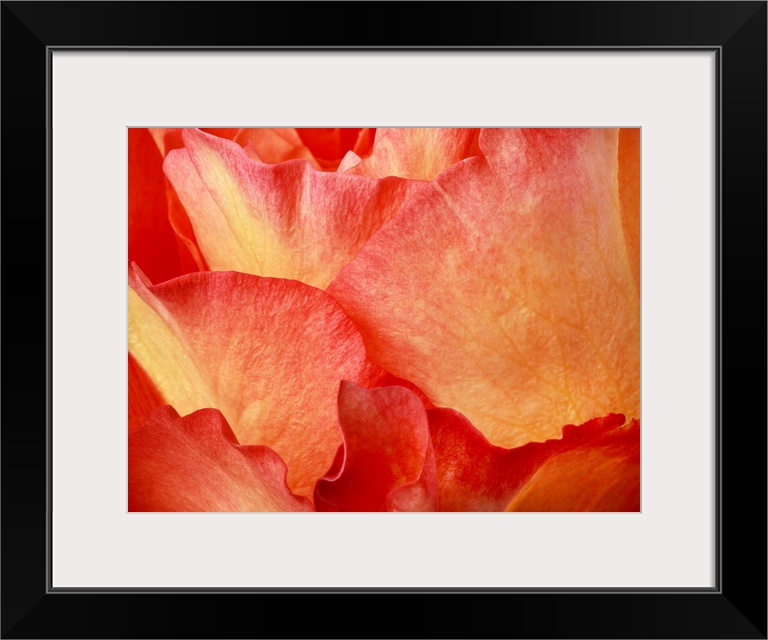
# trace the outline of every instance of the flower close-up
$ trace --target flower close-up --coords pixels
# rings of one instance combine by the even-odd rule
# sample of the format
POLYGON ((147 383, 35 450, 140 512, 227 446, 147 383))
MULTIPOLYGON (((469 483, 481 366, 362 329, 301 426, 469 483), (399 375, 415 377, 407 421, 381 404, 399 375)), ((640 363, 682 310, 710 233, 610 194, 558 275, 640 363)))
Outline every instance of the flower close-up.
POLYGON ((569 129, 350 128, 328 129, 133 129, 128 129, 128 511, 354 511, 557 511, 640 511, 640 129, 581 128, 569 129))

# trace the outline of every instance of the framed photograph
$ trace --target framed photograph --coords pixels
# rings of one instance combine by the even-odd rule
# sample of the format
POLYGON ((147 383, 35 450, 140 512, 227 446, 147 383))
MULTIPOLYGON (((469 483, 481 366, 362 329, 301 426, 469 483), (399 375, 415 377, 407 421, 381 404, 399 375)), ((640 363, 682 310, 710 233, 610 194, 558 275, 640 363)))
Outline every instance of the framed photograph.
POLYGON ((766 138, 766 2, 604 3, 153 3, 2 3, 5 240, 6 376, 3 440, 3 637, 251 637, 254 609, 260 636, 631 637, 766 638, 765 414, 765 378, 766 138), (383 622, 372 632, 345 622, 353 596, 355 611, 383 622), (309 614, 296 620, 270 614, 279 596, 309 614), (353 8, 360 30, 351 35, 332 20, 353 8), (440 26, 411 15, 438 9, 440 26))

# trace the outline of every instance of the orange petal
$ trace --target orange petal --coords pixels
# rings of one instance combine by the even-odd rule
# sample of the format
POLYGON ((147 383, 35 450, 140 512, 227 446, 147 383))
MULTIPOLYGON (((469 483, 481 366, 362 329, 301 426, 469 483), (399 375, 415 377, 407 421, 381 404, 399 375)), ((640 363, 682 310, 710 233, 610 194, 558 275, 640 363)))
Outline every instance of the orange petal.
POLYGON ((320 165, 299 135, 296 129, 290 128, 247 128, 240 131, 233 139, 243 147, 252 150, 252 159, 269 164, 274 164, 288 160, 301 159, 310 162, 315 168, 320 169, 320 165))
POLYGON ((373 149, 369 157, 362 160, 350 168, 345 168, 347 173, 373 178, 380 178, 391 176, 420 180, 431 180, 444 170, 457 162, 469 157, 481 155, 477 143, 478 129, 439 128, 396 128, 377 130, 373 149))
POLYGON ((234 272, 210 272, 188 275, 154 286, 137 271, 131 270, 129 280, 129 348, 167 402, 183 414, 208 406, 221 410, 242 444, 264 444, 274 449, 288 464, 288 483, 293 491, 309 496, 316 480, 329 468, 341 440, 337 422, 336 397, 342 378, 366 386, 376 386, 388 374, 368 361, 358 330, 334 300, 322 291, 293 281, 258 277, 234 272))
POLYGON ((286 486, 286 466, 275 452, 264 446, 241 446, 221 413, 213 409, 203 409, 182 418, 168 405, 155 410, 147 422, 129 435, 129 468, 128 479, 129 511, 189 511, 202 512, 225 511, 312 511, 310 500, 293 495, 286 486))
POLYGON ((128 425, 129 431, 133 431, 145 422, 153 409, 166 403, 152 381, 130 352, 128 358, 128 425))
MULTIPOLYGON (((391 510, 386 500, 393 489, 419 482, 429 443, 429 433, 424 405, 416 395, 403 387, 391 387, 368 390, 346 381, 341 383, 338 399, 339 422, 343 435, 342 449, 329 473, 316 484, 314 499, 317 510, 359 511, 376 511, 391 510)), ((409 499, 410 507, 417 501, 409 499)))
POLYGON ((165 170, 187 211, 207 264, 213 270, 234 270, 257 275, 295 279, 323 289, 382 224, 396 215, 406 200, 419 183, 393 178, 374 180, 346 174, 317 172, 305 162, 291 161, 270 165, 253 162, 237 144, 193 130, 184 130, 185 149, 172 151, 165 161, 165 170))
MULTIPOLYGON (((536 472, 508 505, 507 511, 587 511, 634 512, 640 510, 640 432, 639 421, 635 420, 628 426, 610 431, 572 448, 565 447, 563 451, 549 458, 536 472)), ((563 441, 573 441, 573 435, 564 431, 563 441)))
POLYGON ((640 128, 626 128, 619 131, 619 164, 618 168, 619 188, 623 225, 628 258, 639 295, 640 287, 640 159, 640 128))
POLYGON ((618 135, 616 129, 540 130, 482 130, 478 141, 487 158, 470 158, 448 169, 412 197, 399 216, 380 229, 328 288, 360 327, 370 358, 396 375, 417 384, 435 405, 458 409, 495 445, 510 447, 557 437, 563 423, 580 423, 598 414, 621 413, 639 417, 640 383, 639 302, 627 256, 618 191, 618 135))
MULTIPOLYGON (((594 419, 578 427, 568 425, 562 429, 562 437, 509 449, 494 446, 460 414, 448 409, 428 410, 432 446, 436 462, 437 491, 440 511, 501 511, 505 510, 578 511, 597 511, 611 502, 629 505, 633 499, 639 506, 639 423, 624 427, 625 416, 614 414, 594 419), (570 465, 568 461, 571 456, 583 460, 597 458, 609 449, 624 455, 634 455, 634 466, 626 466, 617 478, 614 468, 594 468, 591 487, 561 478, 559 472, 570 465), (543 487, 546 480, 546 496, 535 488, 539 481, 543 487), (586 493, 603 491, 602 501, 586 493), (552 508, 545 507, 547 496, 552 502, 552 508), (509 504, 527 507, 509 509, 509 504), (529 494, 531 498, 517 498, 529 494)), ((580 471, 586 473, 586 465, 573 473, 580 471)), ((629 508, 616 510, 638 510, 629 508)))

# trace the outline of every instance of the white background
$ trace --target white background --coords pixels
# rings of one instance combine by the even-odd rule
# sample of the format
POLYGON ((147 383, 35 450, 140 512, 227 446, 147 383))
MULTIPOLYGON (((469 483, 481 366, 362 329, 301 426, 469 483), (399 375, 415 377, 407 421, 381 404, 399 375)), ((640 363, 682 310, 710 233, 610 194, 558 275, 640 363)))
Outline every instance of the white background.
POLYGON ((714 53, 209 53, 111 53, 55 52, 53 66, 53 399, 53 587, 133 586, 329 586, 701 587, 714 586, 714 53), (127 514, 127 282, 127 126, 642 126, 642 514, 127 514))

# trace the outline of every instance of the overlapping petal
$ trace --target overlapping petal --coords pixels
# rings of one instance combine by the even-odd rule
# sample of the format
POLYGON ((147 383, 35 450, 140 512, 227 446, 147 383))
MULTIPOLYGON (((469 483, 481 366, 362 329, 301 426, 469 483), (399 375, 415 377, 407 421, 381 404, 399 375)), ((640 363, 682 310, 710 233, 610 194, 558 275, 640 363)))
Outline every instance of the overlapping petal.
POLYGON ((433 450, 436 460, 440 511, 638 511, 640 501, 640 477, 639 456, 640 434, 638 420, 625 426, 625 416, 613 414, 591 420, 579 426, 569 425, 562 427, 562 437, 509 449, 494 446, 460 414, 448 409, 437 409, 428 411, 433 450))
POLYGON ((189 257, 181 246, 169 220, 165 178, 162 171, 163 158, 147 129, 128 128, 128 260, 142 264, 148 275, 159 282, 193 270, 189 257))
MULTIPOLYGON (((356 156, 365 157, 370 153, 376 129, 359 128, 201 128, 200 131, 222 138, 235 141, 245 150, 248 156, 257 161, 272 164, 295 159, 307 160, 317 170, 335 170, 348 151, 352 151, 356 156)), ((164 158, 171 150, 184 147, 182 136, 183 128, 153 128, 148 130, 164 158)))
POLYGON ((288 465, 288 483, 293 491, 309 496, 316 480, 327 471, 341 442, 336 413, 336 398, 341 379, 368 387, 388 382, 393 377, 368 361, 360 335, 352 322, 333 299, 322 291, 295 281, 265 278, 234 272, 208 272, 188 275, 154 286, 133 268, 129 274, 129 350, 150 377, 163 399, 183 415, 205 407, 221 410, 241 444, 262 444, 273 448, 288 465))
POLYGON ((415 394, 400 386, 368 390, 343 381, 339 395, 339 420, 344 440, 330 470, 316 485, 314 499, 317 510, 364 511, 541 511, 638 511, 640 502, 639 421, 626 425, 624 415, 610 414, 578 426, 563 426, 561 437, 510 449, 494 446, 462 415, 451 409, 426 409, 415 394))
POLYGON ((428 181, 433 179, 444 170, 465 158, 480 155, 480 151, 477 141, 479 129, 444 128, 399 128, 391 129, 381 128, 376 131, 375 143, 369 157, 362 159, 353 152, 345 158, 340 168, 347 173, 372 178, 381 178, 389 176, 398 176, 403 178, 428 181))
POLYGON ((311 164, 317 169, 321 168, 311 151, 303 142, 296 129, 290 128, 283 129, 279 128, 250 128, 240 130, 232 139, 244 148, 245 152, 252 160, 269 164, 274 164, 288 160, 297 159, 305 160, 311 164))
POLYGON ((371 151, 376 130, 368 128, 296 128, 296 132, 302 142, 312 154, 319 169, 332 171, 337 169, 340 163, 349 151, 360 157, 366 157, 371 151))
MULTIPOLYGON (((183 139, 182 134, 185 128, 149 128, 148 130, 156 144, 164 159, 169 152, 175 149, 183 147, 183 139)), ((200 130, 212 135, 230 140, 234 140, 241 135, 243 131, 251 131, 240 128, 225 128, 201 128, 200 130)), ((273 131, 269 129, 256 130, 259 131, 273 131)), ((241 146, 246 146, 244 142, 241 146)))
MULTIPOLYGON (((128 216, 129 228, 137 226, 137 232, 129 236, 129 262, 139 263, 153 281, 159 282, 188 273, 206 269, 207 265, 202 257, 188 217, 174 190, 165 176, 162 169, 164 158, 170 150, 182 146, 182 128, 130 128, 129 140, 141 141, 144 148, 143 154, 129 151, 129 198, 128 216), (130 197, 131 192, 146 192, 148 185, 152 185, 152 201, 144 206, 139 198, 130 197), (153 260, 174 260, 175 266, 170 270, 159 271, 153 268, 153 260), (165 238, 165 246, 157 247, 158 238, 165 238), (154 228, 150 228, 144 219, 150 221, 154 228)), ((222 134, 234 135, 238 130, 220 130, 222 134)))
POLYGON ((400 215, 381 228, 328 288, 360 327, 370 357, 396 375, 416 383, 436 406, 450 407, 462 413, 495 445, 510 447, 557 437, 563 424, 584 422, 595 416, 616 413, 639 416, 639 298, 633 275, 635 255, 626 250, 635 243, 626 232, 619 191, 617 130, 522 130, 482 130, 478 143, 485 157, 468 158, 446 170, 412 197, 400 215))
POLYGON ((208 266, 214 270, 234 270, 257 275, 295 279, 323 289, 359 251, 368 238, 386 222, 399 213, 404 204, 420 183, 396 178, 370 179, 343 173, 318 172, 304 161, 287 161, 273 166, 253 161, 238 144, 194 130, 183 130, 185 148, 172 151, 165 160, 165 171, 187 211, 196 237, 208 266))
POLYGON ((131 353, 128 353, 128 424, 129 432, 135 430, 145 422, 153 409, 166 403, 150 377, 138 363, 131 353))
POLYGON ((635 512, 640 510, 640 425, 638 420, 633 420, 629 425, 589 436, 579 432, 579 428, 564 429, 563 445, 539 467, 507 507, 507 511, 544 511, 635 512))
MULTIPOLYGON (((331 472, 319 481, 315 489, 315 506, 319 510, 364 511, 382 511, 386 509, 388 496, 394 489, 419 482, 429 446, 429 431, 422 402, 415 394, 402 387, 387 387, 370 391, 348 382, 342 382, 338 398, 339 422, 342 428, 344 441, 331 472)), ((436 503, 432 483, 430 483, 431 505, 419 505, 419 510, 434 510, 436 503)))
MULTIPOLYGON (((157 158, 165 158, 171 151, 184 147, 183 128, 130 129, 129 135, 143 143, 146 148, 138 151, 132 147, 129 154, 133 167, 129 182, 134 192, 129 209, 129 226, 138 230, 132 236, 128 246, 144 251, 132 257, 140 264, 146 263, 148 272, 155 282, 179 275, 209 268, 198 245, 197 238, 187 213, 176 192, 164 176, 157 158), (158 250, 159 241, 170 242, 169 223, 181 246, 178 251, 181 266, 156 272, 154 262, 176 260, 176 251, 158 250), (149 210, 134 193, 145 193, 150 188, 154 189, 152 206, 149 210), (151 149, 150 137, 161 154, 151 149), (157 226, 162 233, 147 226, 147 222, 157 226)), ((316 170, 335 170, 345 152, 350 148, 363 155, 369 153, 375 129, 331 129, 257 128, 202 128, 201 131, 216 137, 233 141, 240 145, 247 156, 256 162, 274 164, 295 159, 307 160, 316 170), (333 148, 338 148, 338 158, 316 158, 312 151, 329 154, 333 148)))
POLYGON ((129 252, 150 277, 131 267, 129 275, 129 407, 131 510, 304 510, 312 508, 348 511, 637 511, 640 505, 639 420, 626 425, 622 413, 639 417, 640 169, 639 130, 556 130, 380 129, 346 129, 156 129, 129 132, 129 252), (215 270, 176 278, 183 272, 215 270))
POLYGON ((147 422, 128 435, 128 497, 129 511, 311 511, 312 507, 310 500, 292 494, 286 484, 286 466, 275 452, 264 446, 241 446, 221 413, 212 409, 200 410, 182 418, 171 406, 163 406, 154 410, 147 422))

